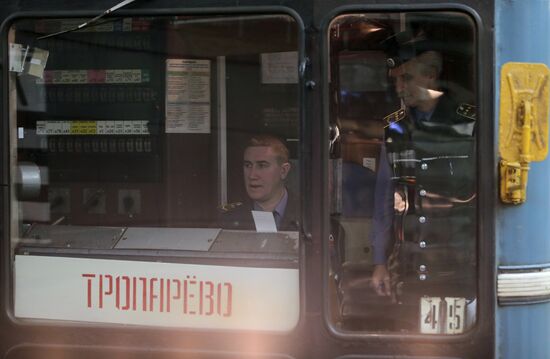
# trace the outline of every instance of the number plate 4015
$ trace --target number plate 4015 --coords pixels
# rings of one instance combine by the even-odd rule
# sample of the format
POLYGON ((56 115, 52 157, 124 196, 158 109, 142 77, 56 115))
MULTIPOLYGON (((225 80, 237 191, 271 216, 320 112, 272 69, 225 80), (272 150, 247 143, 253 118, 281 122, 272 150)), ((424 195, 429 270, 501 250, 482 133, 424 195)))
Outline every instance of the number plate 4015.
POLYGON ((420 300, 420 332, 426 334, 461 334, 464 330, 465 309, 466 303, 465 298, 451 297, 422 297, 420 300))

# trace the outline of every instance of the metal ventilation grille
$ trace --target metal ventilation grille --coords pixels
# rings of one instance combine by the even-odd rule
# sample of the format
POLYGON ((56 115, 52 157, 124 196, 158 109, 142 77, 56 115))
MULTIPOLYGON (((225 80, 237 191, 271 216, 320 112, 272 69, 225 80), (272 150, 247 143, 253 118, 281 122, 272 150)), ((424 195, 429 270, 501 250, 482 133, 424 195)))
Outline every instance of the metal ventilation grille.
POLYGON ((500 267, 497 279, 497 293, 499 304, 504 305, 514 305, 536 303, 550 301, 550 268, 547 264, 540 266, 528 266, 506 267, 500 267))

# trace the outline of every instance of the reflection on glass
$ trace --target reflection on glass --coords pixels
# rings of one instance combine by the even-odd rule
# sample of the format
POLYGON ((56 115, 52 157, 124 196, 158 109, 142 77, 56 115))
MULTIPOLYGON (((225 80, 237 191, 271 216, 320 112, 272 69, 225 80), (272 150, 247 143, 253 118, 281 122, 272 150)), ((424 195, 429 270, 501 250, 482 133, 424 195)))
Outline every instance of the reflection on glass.
POLYGON ((15 310, 16 317, 161 326, 250 330, 289 331, 297 324, 299 313, 298 235, 299 220, 298 105, 298 25, 289 15, 253 15, 245 16, 182 16, 110 18, 79 31, 72 31, 39 40, 40 36, 74 28, 84 19, 17 19, 10 30, 15 43, 31 46, 22 72, 10 76, 11 139, 13 178, 11 212, 12 259, 14 264, 15 310), (248 304, 253 296, 263 305, 251 308, 248 304), (30 67, 45 64, 43 74, 30 67), (269 283, 271 292, 264 290, 263 283, 269 283), (31 301, 40 295, 40 306, 31 301), (46 285, 54 277, 57 285, 46 285))
POLYGON ((475 127, 476 123, 475 88, 475 36, 473 22, 463 14, 430 12, 420 13, 348 14, 333 19, 330 28, 331 127, 335 128, 330 163, 331 224, 330 261, 331 317, 342 330, 435 334, 460 334, 472 327, 476 319, 476 197, 475 127))
POLYGON ((85 19, 28 19, 16 21, 10 30, 17 44, 32 45, 29 56, 40 55, 45 66, 43 74, 27 68, 10 80, 13 133, 12 144, 15 150, 12 211, 14 252, 18 245, 53 248, 90 249, 149 249, 206 251, 220 247, 238 252, 284 252, 295 257, 298 225, 298 104, 298 29, 294 20, 286 15, 255 16, 192 16, 112 18, 78 31, 72 31, 43 39, 38 37, 73 28, 85 19), (293 234, 267 233, 268 246, 254 247, 253 236, 231 249, 223 241, 229 230, 274 231, 293 234), (251 210, 256 210, 264 222, 254 221, 251 210))

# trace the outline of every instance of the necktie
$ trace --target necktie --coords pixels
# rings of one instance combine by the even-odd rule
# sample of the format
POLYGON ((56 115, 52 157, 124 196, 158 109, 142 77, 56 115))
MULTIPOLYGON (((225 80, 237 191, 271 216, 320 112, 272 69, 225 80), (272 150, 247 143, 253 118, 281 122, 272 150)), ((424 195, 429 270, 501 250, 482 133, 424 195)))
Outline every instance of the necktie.
POLYGON ((274 219, 277 226, 278 228, 280 224, 280 214, 276 211, 271 212, 273 213, 274 219))

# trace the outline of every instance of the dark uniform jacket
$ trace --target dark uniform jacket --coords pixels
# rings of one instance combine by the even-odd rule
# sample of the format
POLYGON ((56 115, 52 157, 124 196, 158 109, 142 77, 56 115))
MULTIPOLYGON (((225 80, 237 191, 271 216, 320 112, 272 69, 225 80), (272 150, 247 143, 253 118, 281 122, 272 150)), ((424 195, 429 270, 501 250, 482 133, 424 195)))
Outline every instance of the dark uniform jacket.
MULTIPOLYGON (((255 226, 251 211, 255 209, 252 201, 249 200, 238 205, 234 203, 231 208, 221 214, 221 222, 224 229, 236 229, 255 230, 255 226)), ((277 226, 278 231, 297 231, 299 228, 299 210, 298 201, 288 190, 288 199, 285 211, 278 227, 277 226)))
POLYGON ((377 181, 377 204, 385 208, 375 209, 375 235, 373 245, 375 258, 387 249, 389 254, 388 264, 394 289, 398 294, 409 295, 453 296, 471 298, 475 296, 476 234, 476 169, 474 136, 475 114, 472 106, 455 104, 448 96, 442 96, 430 118, 426 120, 414 118, 414 113, 400 112, 389 115, 385 135, 386 163, 381 163, 381 172, 387 174, 386 184, 382 185, 377 181), (398 193, 405 201, 404 209, 399 212, 393 209, 394 192, 398 193), (387 241, 393 241, 393 247, 387 241))

